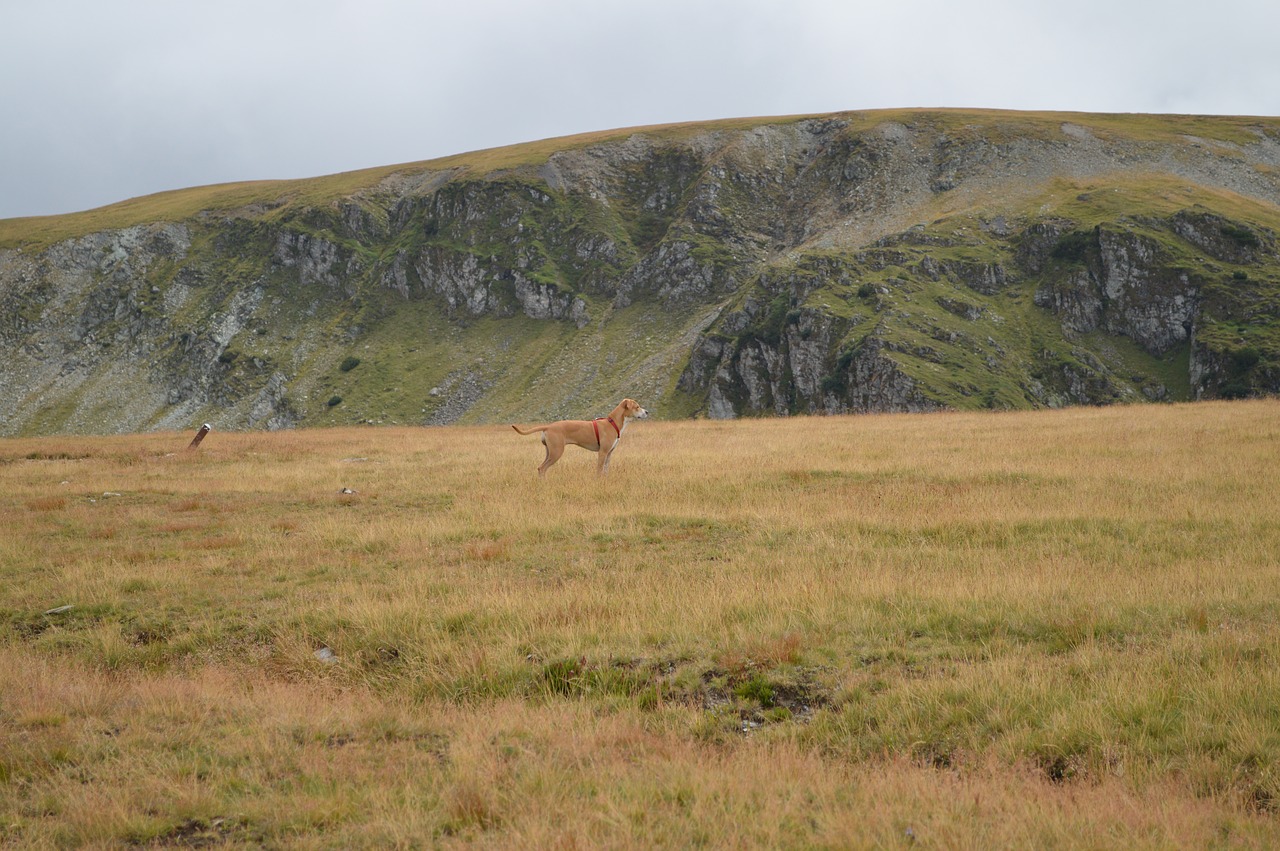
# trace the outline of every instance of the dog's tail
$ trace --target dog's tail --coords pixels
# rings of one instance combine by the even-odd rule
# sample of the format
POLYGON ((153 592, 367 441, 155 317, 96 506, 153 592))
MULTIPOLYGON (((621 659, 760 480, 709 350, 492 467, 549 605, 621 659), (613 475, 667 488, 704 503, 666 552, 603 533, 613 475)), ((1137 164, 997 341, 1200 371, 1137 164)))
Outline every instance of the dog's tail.
POLYGON ((519 427, 513 424, 512 423, 512 428, 518 433, 522 435, 530 435, 547 430, 547 426, 536 426, 528 430, 523 430, 519 427))

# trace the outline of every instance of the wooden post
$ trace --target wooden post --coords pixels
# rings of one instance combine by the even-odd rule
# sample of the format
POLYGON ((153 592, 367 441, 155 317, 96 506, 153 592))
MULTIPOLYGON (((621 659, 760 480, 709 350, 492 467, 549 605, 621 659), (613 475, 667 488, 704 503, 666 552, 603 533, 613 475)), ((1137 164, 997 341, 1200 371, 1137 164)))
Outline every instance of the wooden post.
POLYGON ((201 427, 187 448, 187 451, 191 451, 197 448, 201 442, 211 429, 211 425, 205 422, 201 427))

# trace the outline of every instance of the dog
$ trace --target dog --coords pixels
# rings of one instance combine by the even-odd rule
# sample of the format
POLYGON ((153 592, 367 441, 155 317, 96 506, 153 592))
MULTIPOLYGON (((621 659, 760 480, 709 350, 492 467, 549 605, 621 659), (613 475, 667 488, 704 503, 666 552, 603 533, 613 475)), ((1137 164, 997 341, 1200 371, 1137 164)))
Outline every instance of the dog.
POLYGON ((521 435, 529 435, 541 432, 547 456, 538 468, 539 478, 543 477, 548 469, 559 460, 567 444, 575 444, 588 450, 597 452, 597 475, 602 476, 607 473, 611 454, 617 446, 629 419, 644 419, 649 415, 635 400, 627 398, 622 400, 609 416, 586 420, 564 420, 524 430, 513 424, 512 428, 521 435))

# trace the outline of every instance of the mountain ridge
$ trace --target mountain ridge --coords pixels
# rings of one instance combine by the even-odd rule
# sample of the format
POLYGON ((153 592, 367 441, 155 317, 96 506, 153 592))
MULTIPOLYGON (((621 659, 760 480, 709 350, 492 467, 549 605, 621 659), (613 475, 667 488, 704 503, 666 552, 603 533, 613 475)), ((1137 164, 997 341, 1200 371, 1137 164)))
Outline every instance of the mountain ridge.
POLYGON ((952 110, 891 110, 620 129, 300 181, 254 182, 177 190, 77 214, 0 221, 0 338, 11 353, 0 365, 0 434, 166 428, 222 417, 224 427, 249 428, 365 422, 479 422, 585 414, 634 394, 665 416, 717 416, 988 407, 1025 407, 1264 394, 1280 390, 1280 255, 1280 119, 952 110))

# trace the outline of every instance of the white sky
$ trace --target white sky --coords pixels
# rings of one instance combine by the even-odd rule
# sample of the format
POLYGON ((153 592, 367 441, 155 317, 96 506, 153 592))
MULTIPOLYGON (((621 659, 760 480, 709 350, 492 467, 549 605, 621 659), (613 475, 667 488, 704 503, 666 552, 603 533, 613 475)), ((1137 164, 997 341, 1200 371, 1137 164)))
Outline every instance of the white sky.
POLYGON ((215 0, 0 0, 0 218, 77 211, 166 189, 250 179, 309 177, 587 131, 679 121, 916 106, 1263 115, 1280 115, 1280 3, 1275 0, 786 0, 420 0, 215 0))

